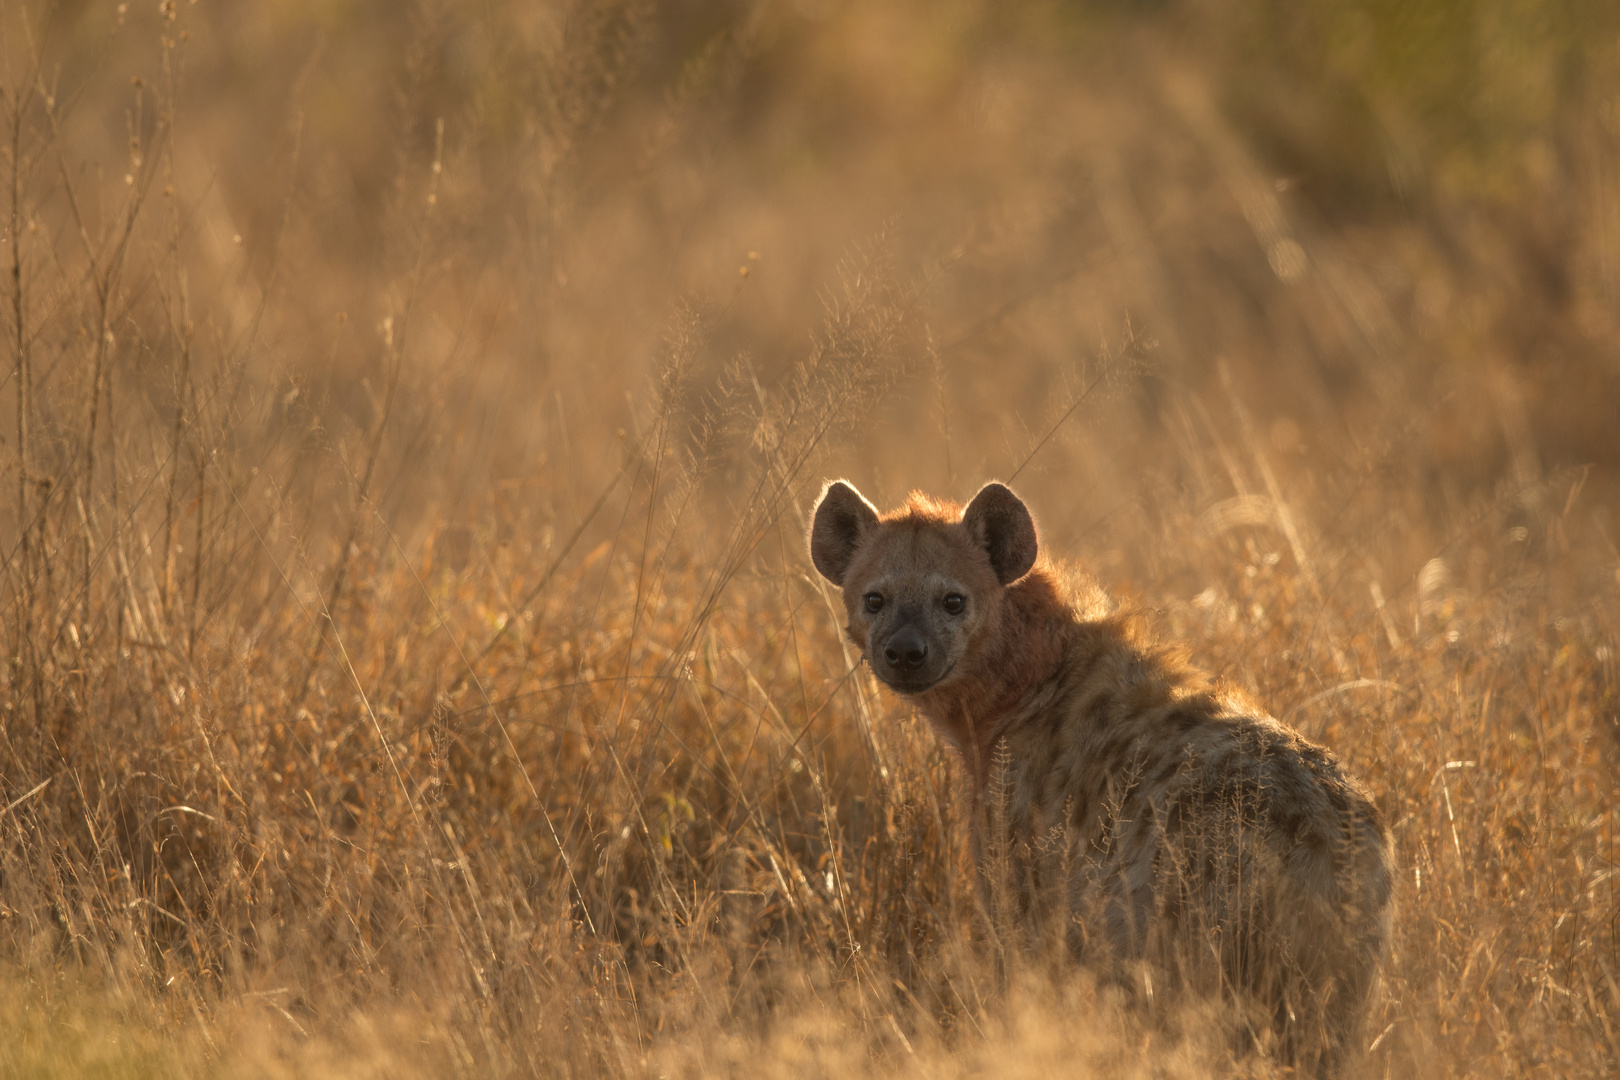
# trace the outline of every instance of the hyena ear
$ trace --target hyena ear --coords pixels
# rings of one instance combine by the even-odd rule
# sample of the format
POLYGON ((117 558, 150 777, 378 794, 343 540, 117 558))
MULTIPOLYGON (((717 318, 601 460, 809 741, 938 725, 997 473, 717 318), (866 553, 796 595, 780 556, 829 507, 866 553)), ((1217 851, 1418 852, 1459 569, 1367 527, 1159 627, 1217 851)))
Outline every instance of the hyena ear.
POLYGON ((974 497, 964 512, 962 523, 974 540, 988 552, 992 567, 1002 585, 1010 584, 1023 576, 1033 567, 1038 551, 1037 533, 1033 519, 1025 504, 1005 485, 993 481, 985 485, 974 497))
POLYGON ((840 588, 864 533, 878 524, 878 512, 853 486, 844 481, 838 480, 829 483, 823 491, 815 511, 809 541, 811 558, 818 572, 840 588))

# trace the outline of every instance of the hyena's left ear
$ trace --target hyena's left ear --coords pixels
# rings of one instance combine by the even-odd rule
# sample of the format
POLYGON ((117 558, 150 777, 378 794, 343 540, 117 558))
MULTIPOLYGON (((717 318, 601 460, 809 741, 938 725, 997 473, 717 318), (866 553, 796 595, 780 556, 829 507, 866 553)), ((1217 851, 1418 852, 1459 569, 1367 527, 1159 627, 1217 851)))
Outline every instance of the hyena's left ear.
POLYGON ((976 494, 964 512, 962 523, 977 543, 987 550, 992 567, 1002 585, 1010 584, 1023 576, 1033 567, 1038 551, 1038 540, 1033 518, 1024 503, 1006 486, 997 482, 989 482, 976 494))
POLYGON ((837 479, 826 486, 815 510, 809 541, 812 560, 818 571, 834 584, 842 587, 845 576, 864 533, 878 524, 878 512, 851 484, 837 479))

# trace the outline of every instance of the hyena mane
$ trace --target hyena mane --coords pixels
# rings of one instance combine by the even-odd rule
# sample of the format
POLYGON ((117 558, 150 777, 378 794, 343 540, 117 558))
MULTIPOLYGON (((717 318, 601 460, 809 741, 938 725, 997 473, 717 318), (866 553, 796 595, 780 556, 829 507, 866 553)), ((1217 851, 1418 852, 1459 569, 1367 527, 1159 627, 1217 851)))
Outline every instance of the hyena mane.
POLYGON ((964 761, 973 852, 991 925, 1011 926, 1028 943, 1053 942, 1110 977, 1215 996, 1238 1005, 1256 1042, 1305 1071, 1334 1076, 1352 1058, 1389 934, 1392 878, 1390 836, 1369 796, 1328 751, 1204 678, 1172 651, 1145 643, 1089 581, 1046 560, 1029 510, 1008 487, 988 483, 965 508, 915 493, 897 512, 881 515, 850 485, 837 480, 826 486, 816 507, 809 548, 816 568, 843 591, 849 637, 880 681, 909 701, 964 761))

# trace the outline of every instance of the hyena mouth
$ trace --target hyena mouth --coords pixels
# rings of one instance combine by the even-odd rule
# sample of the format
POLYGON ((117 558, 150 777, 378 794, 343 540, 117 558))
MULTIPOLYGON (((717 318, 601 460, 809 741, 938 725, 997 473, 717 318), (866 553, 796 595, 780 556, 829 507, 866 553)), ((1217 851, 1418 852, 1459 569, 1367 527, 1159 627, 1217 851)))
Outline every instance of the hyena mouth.
POLYGON ((936 675, 914 674, 907 677, 891 671, 886 673, 879 665, 868 663, 881 682, 899 694, 912 695, 921 694, 933 688, 945 680, 955 668, 955 662, 936 675))

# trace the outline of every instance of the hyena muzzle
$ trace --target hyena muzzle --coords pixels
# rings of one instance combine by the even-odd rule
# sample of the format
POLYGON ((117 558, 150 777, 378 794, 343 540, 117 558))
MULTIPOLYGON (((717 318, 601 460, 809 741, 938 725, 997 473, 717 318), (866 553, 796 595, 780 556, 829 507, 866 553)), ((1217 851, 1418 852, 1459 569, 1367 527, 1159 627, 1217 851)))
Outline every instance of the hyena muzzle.
POLYGON ((1137 638, 1092 585, 1042 559, 1032 516, 1009 487, 988 483, 964 509, 914 493, 902 509, 882 515, 847 482, 828 483, 815 510, 809 549, 817 570, 843 590, 848 633, 879 680, 914 704, 941 738, 960 752, 969 777, 973 847, 985 898, 1037 937, 1056 935, 1078 956, 1104 973, 1139 972, 1162 987, 1216 994, 1238 1006, 1257 1042, 1304 1071, 1334 1076, 1352 1056, 1389 932, 1392 878, 1390 836, 1370 798, 1328 752, 1137 638))

